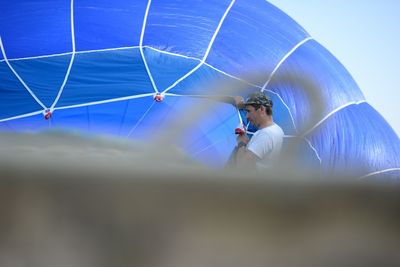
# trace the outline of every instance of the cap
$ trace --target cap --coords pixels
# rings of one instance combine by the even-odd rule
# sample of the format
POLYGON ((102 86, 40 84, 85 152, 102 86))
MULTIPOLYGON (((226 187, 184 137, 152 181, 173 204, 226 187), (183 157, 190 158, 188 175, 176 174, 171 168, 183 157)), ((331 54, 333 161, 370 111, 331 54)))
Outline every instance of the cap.
POLYGON ((271 107, 273 106, 273 102, 265 95, 261 92, 257 92, 250 94, 246 101, 245 101, 244 105, 261 105, 267 107, 271 107))

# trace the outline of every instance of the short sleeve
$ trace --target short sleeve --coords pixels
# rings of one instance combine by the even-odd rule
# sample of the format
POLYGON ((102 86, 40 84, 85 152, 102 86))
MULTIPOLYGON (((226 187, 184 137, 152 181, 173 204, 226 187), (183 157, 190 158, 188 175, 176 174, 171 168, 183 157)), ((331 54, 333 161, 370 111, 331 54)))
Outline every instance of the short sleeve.
POLYGON ((269 154, 272 149, 272 140, 268 133, 264 132, 259 132, 257 135, 253 136, 253 137, 250 141, 247 147, 247 151, 248 150, 255 154, 259 159, 263 159, 267 154, 269 154))

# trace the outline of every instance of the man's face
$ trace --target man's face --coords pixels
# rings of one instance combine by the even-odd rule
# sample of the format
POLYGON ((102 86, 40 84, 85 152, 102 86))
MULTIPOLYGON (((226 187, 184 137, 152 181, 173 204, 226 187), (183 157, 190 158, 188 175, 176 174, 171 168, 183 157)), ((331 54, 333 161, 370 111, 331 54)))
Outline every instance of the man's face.
POLYGON ((259 121, 261 108, 257 109, 257 110, 252 106, 248 105, 250 106, 246 106, 245 111, 246 109, 246 117, 250 123, 257 127, 259 126, 259 121))

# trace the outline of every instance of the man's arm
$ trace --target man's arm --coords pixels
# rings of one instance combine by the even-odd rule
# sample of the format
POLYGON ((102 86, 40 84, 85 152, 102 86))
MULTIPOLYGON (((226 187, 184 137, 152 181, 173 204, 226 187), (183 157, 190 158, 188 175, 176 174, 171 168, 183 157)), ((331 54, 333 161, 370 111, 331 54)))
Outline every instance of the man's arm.
POLYGON ((258 157, 252 152, 247 149, 246 146, 249 141, 249 140, 246 134, 243 134, 238 136, 238 140, 236 156, 235 163, 236 163, 236 167, 241 168, 255 168, 258 157))
POLYGON ((244 101, 243 97, 239 96, 234 96, 236 97, 233 97, 234 102, 234 106, 239 109, 243 109, 245 108, 244 101))
POLYGON ((248 169, 252 168, 256 168, 256 162, 258 161, 258 157, 252 152, 246 149, 246 146, 240 146, 237 151, 236 156, 236 166, 239 168, 244 168, 248 169))

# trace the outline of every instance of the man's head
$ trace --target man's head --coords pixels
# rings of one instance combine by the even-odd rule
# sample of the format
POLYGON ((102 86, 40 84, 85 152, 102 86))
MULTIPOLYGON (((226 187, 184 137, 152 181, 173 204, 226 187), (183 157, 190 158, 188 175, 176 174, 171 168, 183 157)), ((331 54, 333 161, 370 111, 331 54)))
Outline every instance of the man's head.
POLYGON ((255 126, 259 128, 265 126, 272 121, 272 108, 273 104, 271 100, 261 92, 257 92, 249 95, 248 99, 244 102, 245 109, 247 113, 246 116, 249 121, 255 126))
POLYGON ((262 107, 266 108, 265 109, 266 114, 270 116, 272 115, 272 110, 273 102, 265 95, 261 92, 257 92, 250 94, 245 103, 244 102, 245 107, 250 106, 252 106, 257 110, 262 107))

